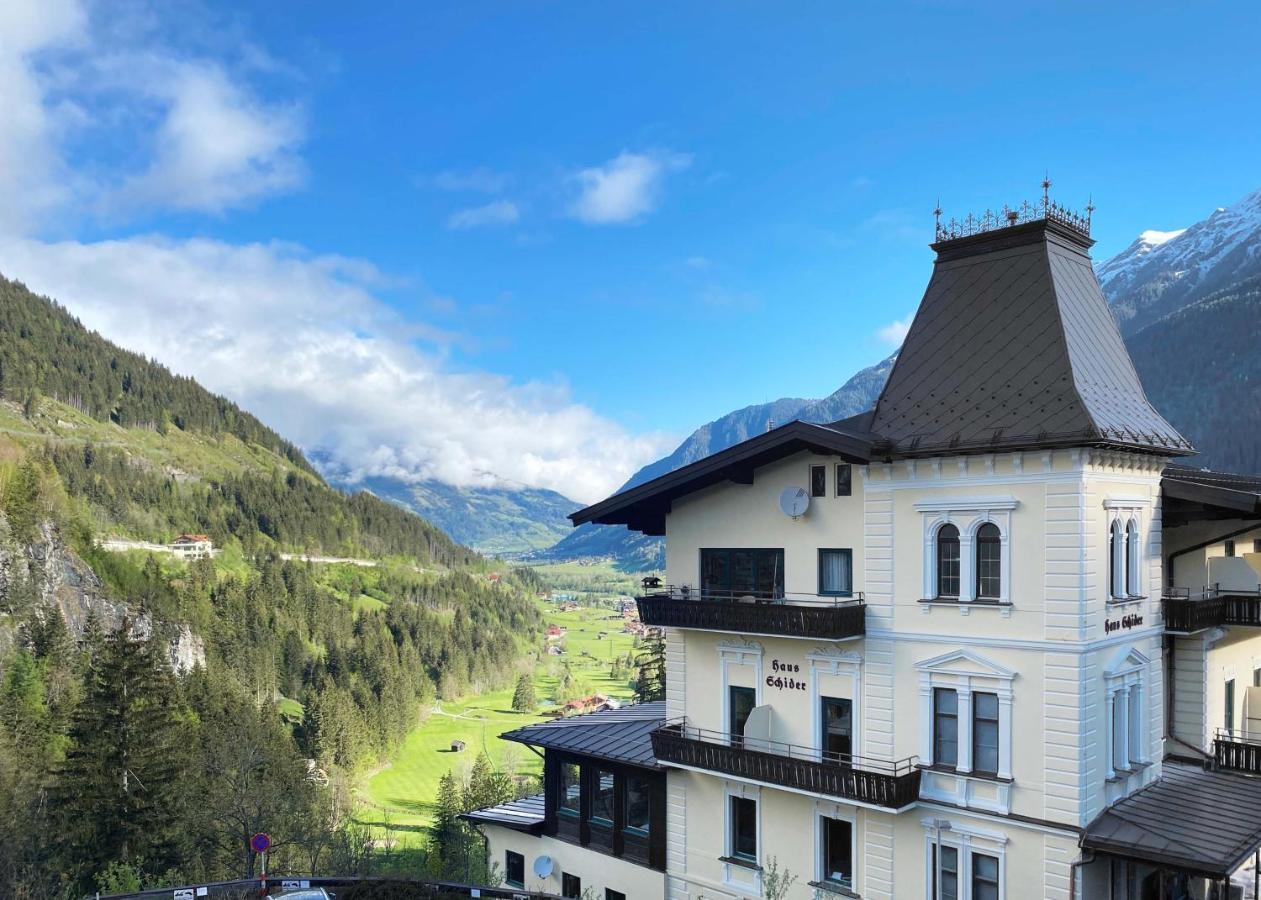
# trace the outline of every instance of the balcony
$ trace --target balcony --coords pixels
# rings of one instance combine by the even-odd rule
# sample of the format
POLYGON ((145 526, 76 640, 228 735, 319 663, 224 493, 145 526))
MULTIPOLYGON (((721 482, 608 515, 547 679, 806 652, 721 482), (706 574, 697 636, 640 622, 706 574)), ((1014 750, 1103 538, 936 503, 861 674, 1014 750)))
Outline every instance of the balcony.
POLYGON ((1261 626, 1261 586, 1247 589, 1227 587, 1217 584, 1195 592, 1182 588, 1166 588, 1162 597, 1162 609, 1166 630, 1174 633, 1189 634, 1209 628, 1223 626, 1261 626))
POLYGON ((1253 731, 1219 729, 1216 733, 1213 746, 1213 756, 1218 767, 1261 776, 1261 733, 1253 731))
POLYGON ((840 597, 778 593, 772 596, 705 592, 686 586, 664 586, 658 589, 650 588, 637 601, 641 620, 647 625, 773 636, 795 637, 822 640, 841 640, 862 637, 865 633, 865 603, 861 593, 840 597))
POLYGON ((696 728, 681 720, 667 724, 651 734, 654 755, 659 762, 736 777, 763 784, 831 797, 900 812, 917 801, 919 795, 920 771, 915 757, 893 762, 823 753, 818 750, 774 741, 742 737, 696 728))

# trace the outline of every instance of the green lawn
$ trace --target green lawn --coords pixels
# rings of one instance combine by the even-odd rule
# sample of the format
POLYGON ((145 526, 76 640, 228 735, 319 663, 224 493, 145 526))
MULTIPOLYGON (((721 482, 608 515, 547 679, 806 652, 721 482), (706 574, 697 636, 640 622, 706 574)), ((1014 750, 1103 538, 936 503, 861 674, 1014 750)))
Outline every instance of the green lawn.
POLYGON ((558 680, 555 674, 560 661, 568 662, 580 688, 628 700, 632 693, 628 682, 615 683, 609 676, 610 659, 633 649, 633 638, 621 631, 621 621, 607 618, 614 614, 610 609, 585 607, 565 614, 543 601, 539 601, 547 623, 555 623, 566 629, 566 655, 533 662, 535 690, 540 706, 536 714, 522 714, 511 711, 511 686, 454 702, 444 701, 412 732, 392 761, 367 780, 357 815, 359 822, 381 829, 402 848, 422 844, 431 821, 438 782, 447 771, 461 772, 470 767, 479 753, 485 751, 498 768, 520 775, 540 775, 542 761, 526 747, 499 739, 498 734, 549 718, 541 713, 548 709, 558 680), (453 740, 465 741, 464 752, 450 752, 453 740))

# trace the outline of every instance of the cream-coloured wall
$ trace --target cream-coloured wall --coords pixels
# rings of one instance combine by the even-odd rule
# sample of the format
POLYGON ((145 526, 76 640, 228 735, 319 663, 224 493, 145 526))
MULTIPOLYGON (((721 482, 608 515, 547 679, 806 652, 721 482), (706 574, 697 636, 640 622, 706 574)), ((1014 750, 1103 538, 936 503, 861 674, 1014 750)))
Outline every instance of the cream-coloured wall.
MULTIPOLYGON (((1205 749, 1211 749, 1213 736, 1218 729, 1225 727, 1225 683, 1233 678, 1235 682, 1234 715, 1234 727, 1242 730, 1245 726, 1245 702, 1248 687, 1253 686, 1256 671, 1261 669, 1261 632, 1254 628, 1232 627, 1225 630, 1224 637, 1210 643, 1205 665, 1206 688, 1205 693, 1205 749)), ((1252 718, 1261 718, 1261 708, 1246 711, 1252 718)))
POLYGON ((1225 559, 1225 542, 1219 536, 1247 527, 1247 523, 1241 520, 1223 520, 1198 523, 1167 530, 1165 553, 1178 553, 1172 560, 1172 583, 1178 587, 1198 591, 1220 579, 1227 586, 1254 590, 1261 579, 1261 555, 1252 553, 1253 541, 1261 538, 1261 528, 1245 532, 1234 536, 1237 556, 1258 573, 1254 578, 1241 570, 1240 584, 1232 584, 1228 578, 1224 580, 1213 573, 1210 568, 1215 559, 1225 559), (1177 552, 1211 539, 1212 544, 1184 553, 1177 552))
POLYGON ((816 895, 808 883, 822 878, 822 836, 818 819, 823 816, 846 819, 852 823, 855 870, 855 891, 864 897, 878 896, 889 875, 889 865, 880 861, 881 835, 891 835, 893 815, 765 787, 759 788, 701 773, 672 772, 670 777, 686 780, 687 812, 686 870, 670 872, 689 885, 691 897, 759 896, 758 875, 747 868, 722 861, 728 850, 726 811, 730 793, 742 794, 758 800, 760 822, 758 852, 760 865, 765 869, 773 859, 778 869, 798 877, 787 900, 808 900, 816 895))
POLYGON ((858 467, 854 467, 851 497, 812 497, 807 514, 795 520, 783 515, 778 506, 780 492, 788 486, 808 488, 809 465, 827 466, 829 495, 835 493, 835 466, 840 460, 803 452, 757 470, 753 485, 721 484, 676 501, 667 519, 667 582, 679 585, 699 585, 700 548, 785 548, 785 590, 789 593, 816 595, 818 588, 818 548, 852 549, 856 591, 864 590, 858 574, 863 571, 863 486, 858 467))
MULTIPOLYGON (((788 593, 814 594, 817 589, 819 548, 848 548, 853 550, 855 589, 866 594, 868 634, 957 634, 1018 641, 1030 639, 1088 641, 1104 636, 1104 620, 1138 615, 1149 628, 1158 627, 1162 561, 1158 463, 1136 457, 1073 451, 949 458, 855 467, 852 496, 814 498, 806 515, 795 521, 781 514, 776 501, 784 487, 805 486, 810 464, 828 465, 830 491, 834 458, 801 453, 757 470, 753 485, 721 484, 675 502, 667 521, 667 579, 674 584, 698 584, 700 549, 707 547, 783 547, 785 555, 785 586, 788 593), (1007 563, 1004 605, 922 602, 931 591, 931 535, 946 520, 967 534, 987 520, 1003 530, 1007 563), (1108 596, 1108 522, 1117 515, 1138 517, 1141 539, 1140 600, 1115 605, 1108 596)), ((965 552, 965 568, 972 567, 972 554, 965 552)))
MULTIPOLYGON (((1002 820, 1005 814, 1076 828, 1086 825, 1108 804, 1158 778, 1163 751, 1164 701, 1160 610, 1163 558, 1158 460, 1086 450, 955 458, 855 467, 852 498, 814 498, 810 513, 795 523, 778 512, 776 498, 786 486, 805 486, 810 463, 828 463, 830 489, 833 460, 803 454, 757 471, 753 485, 720 485, 676 503, 667 520, 667 573, 671 583, 697 583, 701 547, 784 547, 787 591, 815 592, 818 547, 852 547, 855 582, 867 599, 866 637, 838 642, 680 630, 670 634, 670 715, 685 714, 694 726, 727 731, 726 685, 752 685, 772 711, 772 739, 817 748, 819 696, 851 697, 855 702, 855 754, 888 761, 931 755, 928 692, 933 685, 999 693, 1002 707, 1006 780, 925 770, 921 797, 972 823, 962 827, 982 846, 1002 845, 1009 897, 1067 897, 1070 864, 1078 855, 1073 834, 1002 820), (998 524, 1007 543, 1004 604, 927 603, 932 530, 947 519, 966 534, 985 520, 998 524), (1141 757, 1151 763, 1109 780, 1108 738, 1109 672, 1141 670, 1141 688, 1131 691, 1144 710, 1141 757), (1138 598, 1118 602, 1110 596, 1109 522, 1139 522, 1138 598)), ((726 837, 720 826, 729 782, 719 776, 671 771, 672 808, 688 827, 671 831, 670 875, 706 888, 672 890, 671 897, 740 896, 720 858, 726 837)), ((925 862, 924 807, 898 815, 842 803, 860 824, 859 891, 864 897, 923 897, 925 862)), ((774 788, 743 786, 761 797, 763 822, 771 821, 763 847, 796 872, 814 869, 813 804, 822 801, 774 788)))
POLYGON ((665 874, 652 869, 547 836, 534 836, 501 826, 482 824, 481 829, 487 838, 489 859, 503 876, 506 850, 522 853, 525 858, 525 888, 531 891, 557 894, 561 892, 561 873, 567 872, 581 877, 583 889, 591 888, 595 897, 604 898, 606 887, 621 892, 631 899, 659 900, 665 896, 665 874), (534 861, 541 855, 549 855, 554 862, 552 876, 541 880, 533 872, 534 861))
POLYGON ((1078 857, 1076 833, 974 816, 965 811, 923 808, 897 816, 768 788, 755 788, 700 773, 671 773, 686 780, 688 797, 686 867, 672 867, 673 895, 695 898, 756 897, 760 894, 756 874, 722 861, 727 849, 725 806, 731 793, 745 791, 760 802, 759 864, 765 868, 773 858, 777 867, 797 877, 787 900, 808 900, 817 896, 809 883, 821 877, 822 854, 820 816, 850 819, 854 829, 854 891, 867 900, 914 900, 928 897, 933 821, 939 817, 950 823, 942 842, 962 850, 961 872, 966 876, 969 851, 996 856, 1004 869, 1005 899, 1014 900, 1030 897, 1069 900, 1070 863, 1078 857))

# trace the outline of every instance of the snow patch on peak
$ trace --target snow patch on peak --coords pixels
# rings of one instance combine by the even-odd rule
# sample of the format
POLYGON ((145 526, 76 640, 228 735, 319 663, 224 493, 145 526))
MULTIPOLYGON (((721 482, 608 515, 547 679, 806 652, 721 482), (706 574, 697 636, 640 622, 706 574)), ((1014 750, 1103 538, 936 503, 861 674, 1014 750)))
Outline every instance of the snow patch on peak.
POLYGON ((1145 245, 1149 248, 1154 248, 1176 238, 1185 233, 1186 228, 1172 231, 1166 231, 1148 230, 1144 231, 1140 234, 1138 239, 1141 244, 1145 245))

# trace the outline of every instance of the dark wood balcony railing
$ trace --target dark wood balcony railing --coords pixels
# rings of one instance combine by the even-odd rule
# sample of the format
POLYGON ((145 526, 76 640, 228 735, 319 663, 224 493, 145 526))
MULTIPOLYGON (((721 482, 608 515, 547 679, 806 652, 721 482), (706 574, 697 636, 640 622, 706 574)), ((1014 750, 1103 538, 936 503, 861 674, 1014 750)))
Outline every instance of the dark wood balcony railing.
POLYGON ((1213 749, 1215 761, 1219 767, 1254 774, 1261 775, 1261 732, 1252 731, 1219 729, 1215 736, 1213 749))
POLYGON ((919 797, 920 771, 915 757, 894 762, 824 753, 815 749, 766 740, 740 737, 693 727, 683 721, 669 722, 651 735, 654 754, 658 761, 734 776, 769 785, 789 788, 900 811, 915 802, 919 797))
POLYGON ((832 640, 860 637, 865 634, 865 603, 861 593, 844 596, 827 596, 780 593, 772 596, 707 592, 687 587, 664 586, 658 589, 651 589, 637 600, 641 620, 647 625, 832 640))
POLYGON ((1183 588, 1165 588, 1162 599, 1162 610, 1166 629, 1171 632, 1190 633, 1213 627, 1224 626, 1261 626, 1261 585, 1254 590, 1223 587, 1219 583, 1196 592, 1183 588))

